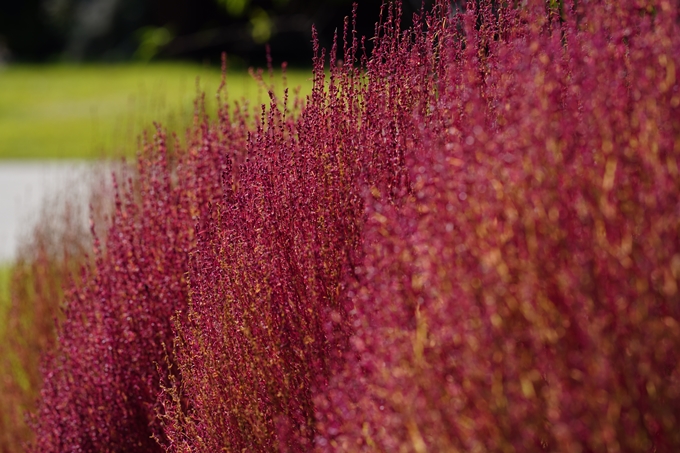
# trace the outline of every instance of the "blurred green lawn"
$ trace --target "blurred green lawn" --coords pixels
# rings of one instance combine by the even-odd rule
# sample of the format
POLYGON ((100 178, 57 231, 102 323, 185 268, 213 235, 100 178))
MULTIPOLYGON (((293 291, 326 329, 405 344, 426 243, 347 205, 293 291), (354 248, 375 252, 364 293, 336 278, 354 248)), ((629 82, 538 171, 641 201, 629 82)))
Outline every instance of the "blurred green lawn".
MULTIPOLYGON (((205 92, 209 111, 215 107, 215 95, 222 76, 218 69, 183 63, 162 64, 86 65, 16 65, 0 69, 0 159, 24 159, 95 158, 121 154, 133 155, 136 150, 136 137, 154 121, 159 121, 172 130, 184 131, 192 115, 198 77, 200 90, 205 92)), ((233 101, 244 97, 254 103, 267 101, 267 95, 247 72, 229 72, 227 78, 228 98, 233 101)), ((288 87, 292 89, 301 85, 303 94, 311 90, 311 73, 303 71, 287 71, 288 87)), ((279 91, 281 77, 276 75, 274 80, 279 91)))

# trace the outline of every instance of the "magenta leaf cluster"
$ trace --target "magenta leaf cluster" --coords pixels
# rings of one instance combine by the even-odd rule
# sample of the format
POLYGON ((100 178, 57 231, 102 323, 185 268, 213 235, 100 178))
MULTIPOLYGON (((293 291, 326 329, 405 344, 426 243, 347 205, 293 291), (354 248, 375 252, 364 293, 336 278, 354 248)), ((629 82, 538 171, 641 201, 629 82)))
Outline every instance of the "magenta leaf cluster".
POLYGON ((224 104, 214 120, 198 114, 186 147, 168 151, 162 129, 140 155, 136 169, 119 184, 115 210, 105 237, 95 241, 94 265, 71 287, 56 349, 45 357, 43 397, 32 422, 37 436, 33 451, 160 451, 177 452, 262 451, 671 452, 680 450, 680 195, 680 88, 675 73, 680 61, 680 5, 669 0, 478 2, 457 9, 444 0, 417 16, 413 28, 401 30, 399 4, 385 4, 369 59, 348 20, 341 50, 333 46, 329 76, 324 71, 325 52, 315 49, 313 92, 305 101, 276 97, 256 114, 224 104))

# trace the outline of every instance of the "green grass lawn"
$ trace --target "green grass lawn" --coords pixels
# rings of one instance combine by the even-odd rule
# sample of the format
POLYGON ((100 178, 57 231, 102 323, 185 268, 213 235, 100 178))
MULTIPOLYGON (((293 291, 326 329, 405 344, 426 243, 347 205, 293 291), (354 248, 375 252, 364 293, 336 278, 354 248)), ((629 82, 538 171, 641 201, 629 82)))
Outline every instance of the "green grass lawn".
MULTIPOLYGON (((123 153, 134 154, 136 137, 154 121, 159 121, 173 130, 183 130, 191 118, 196 91, 196 80, 198 76, 200 90, 205 92, 209 110, 215 107, 215 95, 222 76, 218 69, 180 63, 167 64, 81 65, 17 65, 0 69, 0 159, 94 158, 123 153)), ((252 102, 266 102, 266 96, 247 72, 228 72, 227 85, 229 100, 235 100, 244 97, 252 102)), ((311 89, 311 72, 288 71, 288 85, 291 89, 301 85, 304 94, 311 89)), ((281 86, 280 77, 275 77, 277 89, 281 86)))

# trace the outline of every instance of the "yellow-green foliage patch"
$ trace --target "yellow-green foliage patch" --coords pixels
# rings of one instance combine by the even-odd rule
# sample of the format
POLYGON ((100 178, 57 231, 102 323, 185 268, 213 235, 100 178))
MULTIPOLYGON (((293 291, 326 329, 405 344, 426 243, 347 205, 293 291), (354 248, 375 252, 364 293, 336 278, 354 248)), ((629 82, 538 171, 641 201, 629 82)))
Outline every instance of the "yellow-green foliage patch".
MULTIPOLYGON (((88 65, 26 65, 10 66, 0 71, 0 159, 49 158, 94 158, 121 153, 131 154, 135 151, 134 140, 145 129, 151 127, 153 121, 160 121, 171 129, 184 129, 193 114, 197 88, 206 93, 207 108, 214 108, 216 92, 220 84, 221 74, 218 69, 183 63, 162 64, 88 65)), ((254 103, 267 101, 266 93, 246 71, 228 73, 227 86, 229 100, 236 100, 243 97, 254 103)), ((311 88, 311 73, 304 71, 288 71, 288 85, 291 89, 301 85, 303 93, 311 88)), ((280 74, 273 78, 278 91, 282 84, 280 74)))
POLYGON ((11 266, 4 264, 0 264, 0 336, 4 331, 6 319, 6 312, 9 305, 9 283, 11 272, 11 266))

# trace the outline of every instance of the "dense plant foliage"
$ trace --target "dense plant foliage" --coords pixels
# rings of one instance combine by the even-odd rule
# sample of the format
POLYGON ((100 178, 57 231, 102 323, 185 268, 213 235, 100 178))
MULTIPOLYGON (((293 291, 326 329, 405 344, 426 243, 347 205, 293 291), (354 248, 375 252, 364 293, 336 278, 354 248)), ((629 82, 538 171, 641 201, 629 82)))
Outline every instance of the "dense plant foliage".
POLYGON ((371 58, 357 58, 363 45, 347 25, 341 61, 332 48, 330 77, 324 76, 324 53, 316 50, 313 93, 304 102, 275 97, 259 116, 225 104, 214 121, 198 114, 186 148, 169 154, 162 129, 140 155, 134 177, 120 179, 110 227, 94 241, 94 262, 70 288, 56 349, 45 358, 42 398, 33 421, 37 436, 33 451, 429 451, 676 451, 680 446, 679 292, 680 268, 680 91, 675 73, 680 60, 678 4, 668 1, 531 2, 514 7, 480 0, 457 14, 445 1, 415 19, 414 28, 401 31, 399 5, 385 6, 371 58))
MULTIPOLYGON (((7 453, 15 451, 24 442, 33 438, 30 428, 25 421, 24 412, 34 409, 36 399, 42 383, 39 366, 41 353, 53 345, 55 334, 54 318, 58 315, 59 304, 64 298, 62 284, 73 264, 80 262, 84 255, 64 257, 50 254, 49 239, 43 230, 34 236, 32 252, 30 256, 22 255, 10 271, 9 291, 6 310, 2 310, 3 324, 0 336, 0 452, 7 453)), ((83 236, 77 234, 64 240, 72 239, 78 244, 83 236)))
MULTIPOLYGON (((500 10, 495 17, 488 4, 463 16, 460 23, 440 23, 427 32, 440 44, 416 55, 417 66, 430 64, 438 83, 426 101, 434 108, 421 117, 422 141, 405 152, 413 192, 400 206, 377 199, 367 205, 369 220, 365 232, 366 260, 355 302, 359 324, 352 340, 354 354, 328 391, 318 397, 327 414, 325 424, 330 450, 356 451, 358 444, 377 450, 454 451, 675 451, 680 445, 680 371, 678 367, 680 247, 679 235, 680 181, 677 168, 680 145, 680 94, 675 74, 679 53, 677 10, 667 1, 640 8, 636 2, 579 2, 580 8, 546 12, 542 4, 531 4, 524 10, 500 10)), ((408 83, 401 67, 384 58, 401 87, 408 83)))
MULTIPOLYGON (((70 280, 78 279, 78 271, 84 265, 88 265, 88 252, 91 248, 91 239, 82 220, 91 217, 96 220, 99 231, 107 228, 108 201, 111 197, 111 188, 106 179, 113 168, 105 165, 94 165, 84 177, 89 189, 89 208, 73 202, 71 189, 52 194, 45 200, 37 223, 20 245, 17 259, 8 270, 8 294, 1 294, 8 299, 0 301, 3 305, 2 319, 0 327, 0 452, 7 453, 19 451, 22 445, 32 440, 33 434, 24 414, 34 410, 42 383, 40 368, 41 354, 53 347, 55 339, 55 320, 61 316, 60 308, 68 295, 64 290, 70 280)), ((85 194, 77 194, 79 198, 84 198, 85 194)))

